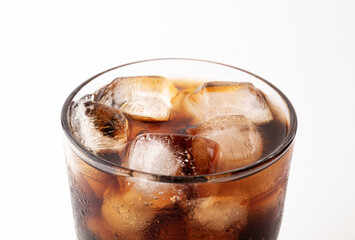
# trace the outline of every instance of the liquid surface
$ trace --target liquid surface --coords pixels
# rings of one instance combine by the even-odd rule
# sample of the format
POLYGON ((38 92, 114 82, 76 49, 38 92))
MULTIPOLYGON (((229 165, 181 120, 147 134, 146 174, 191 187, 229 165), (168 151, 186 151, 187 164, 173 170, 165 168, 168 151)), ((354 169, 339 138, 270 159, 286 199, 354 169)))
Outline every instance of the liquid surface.
MULTIPOLYGON (((192 83, 182 80, 172 82, 165 78, 157 76, 133 77, 119 78, 91 95, 87 95, 72 105, 71 124, 75 135, 83 145, 96 154, 116 164, 138 170, 149 172, 163 164, 163 169, 151 172, 172 175, 186 175, 186 171, 168 171, 163 162, 171 161, 166 165, 180 165, 186 168, 184 161, 194 161, 194 158, 201 159, 199 152, 211 152, 214 157, 204 157, 203 160, 210 161, 213 168, 204 172, 213 173, 227 171, 250 164, 269 154, 279 146, 287 134, 288 128, 286 122, 283 117, 273 111, 276 107, 269 102, 262 92, 249 83, 222 82, 192 83), (183 137, 194 136, 192 149, 189 156, 183 156, 179 153, 174 156, 175 147, 169 144, 173 139, 183 137), (132 155, 137 156, 149 155, 146 159, 146 164, 155 165, 146 168, 140 164, 133 163, 132 155), (213 140, 216 144, 204 146, 195 142, 213 140), (147 159, 150 155, 152 159, 158 157, 170 159, 159 163, 151 159, 147 159), (146 138, 141 138, 138 145, 136 137, 143 134, 146 138), (154 135, 162 134, 171 140, 161 140, 165 138, 154 135), (144 151, 143 155, 138 152, 144 151)), ((178 148, 182 151, 188 151, 184 141, 175 141, 185 145, 178 148)), ((187 164, 194 168, 194 164, 187 164)))

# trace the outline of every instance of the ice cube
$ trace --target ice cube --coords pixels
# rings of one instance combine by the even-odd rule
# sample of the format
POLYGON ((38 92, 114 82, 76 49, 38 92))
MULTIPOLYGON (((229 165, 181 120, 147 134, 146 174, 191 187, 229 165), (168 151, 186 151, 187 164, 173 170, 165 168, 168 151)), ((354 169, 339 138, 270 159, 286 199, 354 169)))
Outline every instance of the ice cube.
POLYGON ((194 200, 188 202, 188 205, 191 209, 188 215, 189 235, 194 236, 199 239, 206 237, 201 231, 206 232, 208 231, 208 235, 213 236, 217 236, 217 238, 206 238, 209 239, 237 239, 240 230, 247 222, 248 211, 246 207, 241 205, 237 198, 231 197, 220 197, 214 196, 212 197, 202 198, 194 200), (228 238, 227 235, 234 236, 234 238, 228 238))
POLYGON ((221 183, 217 183, 199 184, 198 187, 199 196, 203 197, 216 196, 232 196, 239 199, 239 202, 247 203, 253 203, 258 202, 261 197, 267 199, 270 194, 270 191, 274 191, 273 189, 285 188, 286 186, 289 172, 290 160, 293 151, 289 151, 280 159, 272 165, 257 173, 236 181, 225 182, 221 183))
POLYGON ((183 107, 184 99, 185 99, 187 94, 181 91, 176 95, 176 96, 172 102, 172 106, 170 118, 170 121, 174 121, 175 124, 172 126, 180 127, 180 129, 185 127, 187 125, 185 125, 189 118, 191 118, 191 116, 187 113, 184 111, 182 111, 183 107), (175 126, 177 122, 179 126, 175 126))
POLYGON ((185 100, 184 104, 188 112, 199 122, 212 119, 219 116, 238 115, 243 115, 251 120, 254 124, 262 124, 271 121, 273 117, 271 112, 265 99, 261 92, 250 83, 226 82, 207 82, 198 87, 193 93, 189 94, 185 100))
POLYGON ((189 192, 188 191, 188 187, 183 185, 176 184, 151 181, 137 178, 138 179, 133 179, 127 180, 129 187, 129 191, 135 192, 144 200, 145 204, 149 205, 150 208, 157 210, 165 208, 170 206, 175 203, 185 201, 188 197, 189 192))
POLYGON ((111 150, 116 151, 120 151, 126 144, 128 133, 128 122, 123 113, 118 110, 93 101, 91 99, 92 97, 88 95, 73 104, 71 114, 71 124, 74 134, 82 144, 97 154, 98 152, 111 150))
POLYGON ((176 95, 178 91, 174 85, 166 78, 159 76, 142 76, 138 77, 121 77, 116 79, 96 93, 95 100, 106 105, 111 106, 122 111, 132 117, 133 119, 143 121, 167 121, 169 118, 172 106, 171 102, 176 95))
POLYGON ((245 116, 236 115, 230 116, 218 117, 203 123, 194 128, 187 129, 186 132, 190 134, 207 138, 215 141, 220 144, 222 151, 222 156, 218 163, 217 170, 218 172, 232 170, 249 164, 256 161, 261 157, 263 149, 263 141, 262 136, 258 129, 245 116))
POLYGON ((201 137, 177 134, 160 134, 146 133, 137 136, 130 146, 125 166, 132 169, 156 174, 171 175, 197 175, 213 173, 217 164, 220 154, 220 148, 218 144, 211 140, 201 137))
POLYGON ((130 191, 123 193, 113 185, 110 185, 104 194, 104 198, 103 203, 101 209, 101 214, 103 218, 117 236, 119 236, 119 239, 143 239, 144 229, 146 229, 154 217, 155 215, 154 209, 150 207, 149 203, 145 201, 139 193, 135 191, 130 191))
MULTIPOLYGON (((202 137, 191 136, 178 134, 154 134, 151 133, 138 135, 130 145, 124 166, 133 169, 156 174, 171 175, 199 175, 203 174, 214 173, 220 156, 220 146, 213 141, 202 137)), ((181 202, 193 195, 194 190, 184 185, 151 181, 140 178, 133 178, 129 180, 134 190, 140 192, 153 207, 162 208, 175 202, 181 202)))

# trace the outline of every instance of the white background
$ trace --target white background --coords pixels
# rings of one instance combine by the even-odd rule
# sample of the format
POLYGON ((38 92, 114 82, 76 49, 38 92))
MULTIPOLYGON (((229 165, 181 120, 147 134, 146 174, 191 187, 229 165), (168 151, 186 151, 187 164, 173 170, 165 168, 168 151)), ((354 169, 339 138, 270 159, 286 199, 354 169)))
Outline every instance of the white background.
POLYGON ((355 0, 243 1, 112 1, 99 0, 55 1, 0 1, 0 79, 1 122, 0 221, 0 239, 75 239, 74 227, 62 143, 62 132, 60 124, 60 109, 67 95, 80 83, 95 74, 109 68, 132 61, 158 57, 189 57, 216 61, 240 67, 257 74, 278 86, 292 101, 297 112, 299 122, 283 221, 279 240, 355 239, 355 124, 355 0))

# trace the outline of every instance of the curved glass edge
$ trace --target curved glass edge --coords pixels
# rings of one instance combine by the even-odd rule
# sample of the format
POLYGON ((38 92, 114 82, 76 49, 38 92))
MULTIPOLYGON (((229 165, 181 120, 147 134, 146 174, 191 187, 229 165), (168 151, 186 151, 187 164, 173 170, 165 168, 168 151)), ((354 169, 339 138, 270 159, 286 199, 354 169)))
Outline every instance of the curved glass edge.
POLYGON ((155 59, 150 59, 128 63, 114 67, 97 74, 85 81, 72 91, 65 101, 61 111, 61 122, 63 130, 70 144, 69 144, 74 153, 76 154, 89 165, 101 171, 118 176, 127 177, 141 178, 152 181, 171 183, 191 183, 214 182, 226 182, 241 179, 257 173, 277 162, 291 147, 295 137, 297 129, 297 116, 294 108, 289 100, 276 86, 259 76, 242 69, 229 65, 212 61, 188 58, 159 58, 155 59), (98 77, 108 72, 125 66, 152 61, 162 61, 169 60, 196 61, 220 65, 241 71, 253 76, 264 82, 277 92, 285 102, 288 108, 290 116, 290 123, 288 133, 281 145, 268 155, 253 163, 243 167, 224 172, 211 174, 191 176, 175 176, 156 174, 130 169, 120 166, 118 166, 102 158, 87 150, 75 137, 69 125, 69 108, 74 97, 84 86, 98 77))

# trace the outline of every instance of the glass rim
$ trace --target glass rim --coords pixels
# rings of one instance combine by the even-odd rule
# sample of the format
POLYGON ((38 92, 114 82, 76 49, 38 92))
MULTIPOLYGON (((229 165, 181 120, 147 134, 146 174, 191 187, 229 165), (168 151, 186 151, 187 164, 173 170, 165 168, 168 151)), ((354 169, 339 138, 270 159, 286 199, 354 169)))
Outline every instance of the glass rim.
POLYGON ((82 83, 71 92, 64 102, 61 112, 61 123, 63 130, 71 145, 70 148, 84 161, 91 166, 101 171, 118 176, 140 178, 153 181, 171 183, 187 183, 210 182, 225 182, 244 178, 259 172, 270 166, 279 160, 288 150, 291 147, 297 131, 297 117, 293 106, 287 97, 276 86, 264 79, 252 73, 240 68, 225 64, 213 61, 189 58, 156 58, 137 61, 124 64, 111 68, 95 75, 82 83), (219 65, 241 71, 254 77, 270 86, 286 103, 290 116, 289 129, 286 136, 281 144, 275 149, 272 152, 255 162, 245 166, 227 171, 209 174, 189 176, 183 176, 156 174, 127 168, 122 166, 119 166, 97 155, 90 151, 82 144, 77 140, 73 133, 69 124, 69 109, 73 99, 79 91, 89 83, 98 77, 110 71, 127 66, 146 62, 159 61, 171 61, 169 60, 182 61, 195 61, 219 65))

